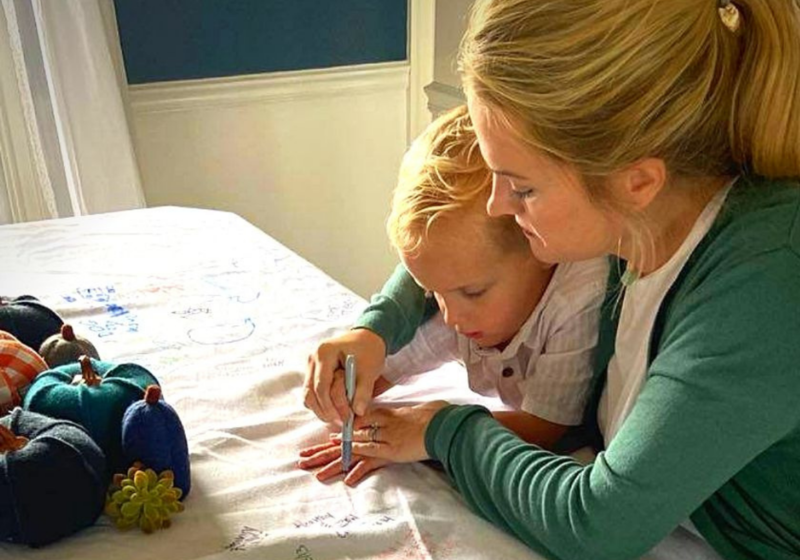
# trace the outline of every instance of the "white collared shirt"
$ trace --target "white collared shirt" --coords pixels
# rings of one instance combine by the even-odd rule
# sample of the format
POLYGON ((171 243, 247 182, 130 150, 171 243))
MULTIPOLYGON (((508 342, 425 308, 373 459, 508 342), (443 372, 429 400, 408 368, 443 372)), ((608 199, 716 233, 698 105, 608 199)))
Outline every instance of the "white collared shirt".
POLYGON ((564 425, 577 425, 581 423, 592 377, 594 349, 597 343, 599 314, 604 295, 608 272, 608 261, 605 257, 581 262, 559 264, 538 304, 518 332, 502 351, 495 348, 481 348, 473 340, 458 334, 445 325, 440 313, 420 327, 411 343, 387 359, 383 376, 393 383, 402 383, 410 377, 433 370, 447 362, 459 360, 467 369, 469 385, 472 390, 485 396, 498 397, 511 408, 525 411, 549 421, 564 425))
POLYGON ((613 440, 633 408, 647 376, 649 345, 652 330, 662 301, 693 251, 712 226, 732 186, 732 182, 725 188, 720 190, 707 204, 684 241, 672 257, 657 270, 638 280, 625 289, 615 341, 615 352, 609 363, 607 381, 602 393, 598 409, 598 422, 606 447, 613 440))

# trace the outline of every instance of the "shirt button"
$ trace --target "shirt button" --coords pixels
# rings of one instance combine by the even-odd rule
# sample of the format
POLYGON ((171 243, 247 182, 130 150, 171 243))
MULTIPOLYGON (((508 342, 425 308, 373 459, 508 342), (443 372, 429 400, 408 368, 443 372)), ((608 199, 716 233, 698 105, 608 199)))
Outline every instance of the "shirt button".
POLYGON ((502 371, 502 375, 505 379, 514 375, 514 371, 513 368, 509 367, 505 367, 502 371))

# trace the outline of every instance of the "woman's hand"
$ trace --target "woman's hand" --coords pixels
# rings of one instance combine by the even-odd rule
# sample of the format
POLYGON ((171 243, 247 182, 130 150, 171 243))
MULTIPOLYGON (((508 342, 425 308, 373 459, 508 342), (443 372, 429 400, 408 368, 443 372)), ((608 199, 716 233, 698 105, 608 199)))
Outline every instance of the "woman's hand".
POLYGON ((380 459, 399 463, 421 461, 429 458, 425 446, 425 435, 428 425, 435 414, 450 403, 443 401, 434 401, 413 406, 396 408, 381 408, 369 411, 364 416, 356 417, 352 448, 354 454, 366 458, 380 459))
MULTIPOLYGON (((299 452, 301 458, 298 462, 299 467, 307 470, 322 467, 315 475, 318 480, 323 482, 342 474, 341 441, 332 437, 330 442, 325 443, 303 449, 299 452)), ((356 486, 367 474, 393 462, 389 460, 352 455, 351 469, 345 474, 344 483, 350 486, 356 486)))
POLYGON ((363 413, 371 401, 376 382, 380 375, 384 364, 386 348, 385 343, 379 335, 366 329, 354 329, 340 336, 323 341, 308 358, 308 369, 304 384, 304 404, 325 422, 343 421, 349 413, 350 409, 345 391, 343 366, 346 356, 350 354, 356 355, 357 372, 356 389, 353 401, 353 409, 356 414, 363 413))

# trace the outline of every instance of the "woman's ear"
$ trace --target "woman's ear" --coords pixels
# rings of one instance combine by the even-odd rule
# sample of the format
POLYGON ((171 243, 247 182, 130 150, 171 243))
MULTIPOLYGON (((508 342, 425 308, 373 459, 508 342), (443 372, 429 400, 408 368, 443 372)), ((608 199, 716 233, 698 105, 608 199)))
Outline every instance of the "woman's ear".
POLYGON ((612 174, 610 178, 616 196, 630 208, 637 211, 642 211, 647 208, 660 192, 666 183, 667 177, 666 165, 661 158, 645 158, 623 169, 612 174))

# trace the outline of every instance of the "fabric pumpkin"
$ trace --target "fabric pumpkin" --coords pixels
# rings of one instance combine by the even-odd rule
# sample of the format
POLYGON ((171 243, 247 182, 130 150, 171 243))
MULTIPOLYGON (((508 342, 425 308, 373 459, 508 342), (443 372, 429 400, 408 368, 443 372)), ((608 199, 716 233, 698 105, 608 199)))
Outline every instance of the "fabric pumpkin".
POLYGON ((105 457, 100 449, 83 428, 71 422, 50 418, 17 408, 0 420, 0 541, 10 541, 37 547, 54 542, 94 523, 103 510, 107 482, 105 457))
POLYGON ((52 368, 77 362, 80 356, 86 355, 97 360, 101 359, 95 347, 90 341, 83 337, 76 335, 72 326, 66 323, 62 325, 59 333, 49 337, 44 341, 39 349, 39 353, 44 359, 50 368, 52 368))
POLYGON ((140 461, 156 472, 171 470, 174 475, 174 484, 181 489, 183 499, 187 496, 191 488, 189 455, 187 440, 184 428, 180 419, 174 408, 162 399, 160 386, 152 385, 147 388, 143 399, 130 405, 123 416, 122 425, 122 440, 123 454, 130 464, 140 461))
POLYGON ((6 413, 12 408, 22 404, 22 396, 29 385, 38 374, 48 369, 47 365, 34 350, 23 344, 12 335, 0 330, 0 416, 6 413))
POLYGON ((54 334, 58 333, 63 323, 62 318, 54 311, 40 302, 32 296, 25 296, 14 298, 0 297, 0 330, 8 332, 15 336, 20 342, 33 349, 38 350, 45 339, 54 334))
POLYGON ((115 470, 125 468, 121 450, 121 425, 123 414, 129 405, 141 399, 147 386, 153 384, 158 385, 158 381, 147 369, 133 363, 117 364, 90 359, 84 356, 76 363, 49 370, 39 375, 30 386, 23 400, 23 408, 56 418, 74 421, 84 427, 105 453, 109 467, 115 470))

